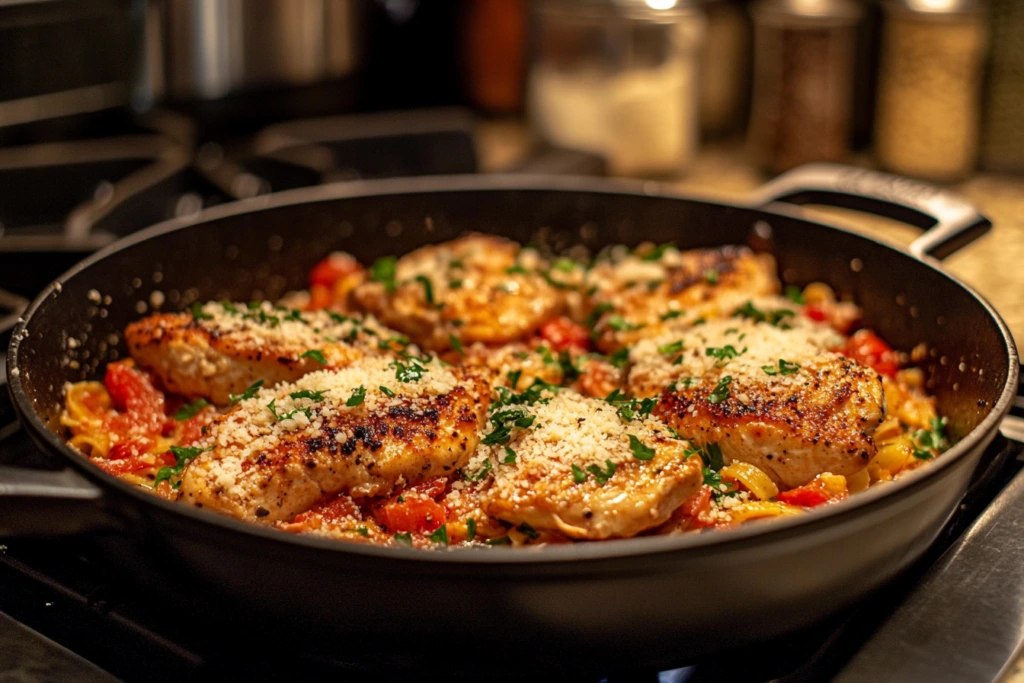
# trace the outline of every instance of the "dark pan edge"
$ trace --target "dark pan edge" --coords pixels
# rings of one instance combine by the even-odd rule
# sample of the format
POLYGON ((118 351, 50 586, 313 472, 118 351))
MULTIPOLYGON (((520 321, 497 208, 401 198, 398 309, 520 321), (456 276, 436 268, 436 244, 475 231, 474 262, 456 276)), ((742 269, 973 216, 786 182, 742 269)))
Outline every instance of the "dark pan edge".
MULTIPOLYGON (((961 288, 973 297, 995 322, 1006 343, 1008 359, 1007 381, 999 398, 979 425, 928 467, 909 472, 889 486, 863 492, 840 504, 760 525, 756 524, 730 532, 638 538, 546 548, 542 550, 454 548, 439 552, 348 543, 308 536, 291 535, 165 501, 102 472, 71 449, 57 433, 48 429, 29 402, 18 369, 19 348, 32 315, 47 300, 58 293, 57 286, 105 258, 146 239, 214 219, 309 202, 359 196, 428 193, 436 191, 561 190, 681 199, 730 208, 750 208, 743 205, 704 200, 668 190, 657 183, 540 176, 449 176, 350 182, 295 190, 211 208, 192 217, 163 222, 118 241, 77 264, 44 289, 31 303, 12 335, 7 361, 11 395, 23 424, 37 437, 65 455, 74 467, 102 485, 173 514, 184 515, 192 520, 276 542, 326 551, 351 553, 413 562, 475 564, 569 563, 701 550, 725 551, 752 538, 767 544, 868 511, 889 497, 918 489, 947 472, 951 466, 991 439, 1015 396, 1019 369, 1018 352, 1005 321, 977 291, 942 270, 936 260, 920 263, 961 288)), ((825 225, 828 228, 912 257, 906 251, 846 229, 825 225)), ((792 217, 788 211, 768 212, 792 217)))

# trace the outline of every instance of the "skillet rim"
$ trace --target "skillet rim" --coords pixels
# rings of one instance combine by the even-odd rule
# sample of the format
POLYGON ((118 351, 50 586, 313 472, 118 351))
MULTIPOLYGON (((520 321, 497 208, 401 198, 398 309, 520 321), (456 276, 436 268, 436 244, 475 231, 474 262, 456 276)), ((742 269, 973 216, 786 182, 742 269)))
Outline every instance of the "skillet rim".
POLYGON ((103 489, 109 488, 162 511, 208 525, 282 545, 296 545, 310 551, 349 553, 365 557, 437 565, 466 565, 576 564, 691 551, 725 552, 746 542, 768 543, 797 535, 810 537, 813 530, 882 508, 888 499, 927 487, 929 482, 949 474, 951 467, 994 436, 1016 393, 1019 368, 1018 351, 1007 324, 986 299, 970 286, 942 269, 936 259, 914 257, 907 250, 845 228, 810 220, 783 206, 775 205, 770 209, 755 205, 696 198, 654 181, 634 181, 561 176, 480 174, 351 181, 296 189, 212 207, 191 216, 167 220, 127 236, 82 260, 49 284, 34 298, 13 331, 7 361, 9 389, 22 424, 103 489), (79 273, 140 242, 201 223, 262 211, 324 201, 371 196, 427 194, 444 191, 514 191, 575 192, 681 200, 711 205, 724 209, 754 210, 845 233, 863 241, 896 252, 964 290, 995 323, 1004 341, 1009 363, 1006 384, 982 422, 933 463, 906 474, 893 484, 861 492, 841 503, 767 523, 747 525, 727 532, 643 537, 591 543, 576 543, 534 549, 454 547, 432 552, 417 548, 381 546, 287 533, 161 499, 102 471, 70 447, 60 435, 47 427, 27 397, 19 367, 19 350, 36 310, 60 292, 56 289, 79 273))

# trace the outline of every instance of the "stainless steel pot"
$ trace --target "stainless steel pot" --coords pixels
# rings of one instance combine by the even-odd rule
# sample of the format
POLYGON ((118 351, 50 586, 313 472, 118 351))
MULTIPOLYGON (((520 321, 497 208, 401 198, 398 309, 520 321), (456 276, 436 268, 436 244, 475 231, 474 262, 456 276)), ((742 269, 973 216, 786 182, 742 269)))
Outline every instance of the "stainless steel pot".
POLYGON ((253 88, 299 86, 347 76, 355 71, 361 62, 363 13, 361 0, 166 0, 149 8, 146 31, 148 70, 154 93, 178 100, 213 99, 253 88))

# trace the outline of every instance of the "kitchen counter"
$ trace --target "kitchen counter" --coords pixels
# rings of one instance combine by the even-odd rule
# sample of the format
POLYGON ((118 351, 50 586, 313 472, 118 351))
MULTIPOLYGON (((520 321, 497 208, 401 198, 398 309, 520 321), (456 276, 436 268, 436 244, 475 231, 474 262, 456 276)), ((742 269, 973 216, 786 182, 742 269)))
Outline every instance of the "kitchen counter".
MULTIPOLYGON (((954 274, 975 288, 993 304, 1005 319, 1017 339, 1024 339, 1024 178, 1000 174, 980 173, 965 181, 950 185, 949 189, 967 198, 992 220, 994 227, 989 234, 946 260, 945 265, 954 274)), ((705 145, 691 170, 682 177, 663 181, 669 187, 698 196, 727 201, 740 201, 768 178, 746 160, 743 142, 735 140, 705 145)), ((482 170, 500 171, 523 157, 534 139, 521 123, 513 121, 484 121, 478 126, 477 138, 482 170)), ((906 245, 920 232, 904 224, 846 210, 826 208, 806 208, 810 217, 868 234, 897 245, 906 245)), ((867 165, 871 159, 866 156, 854 159, 854 163, 867 165)))

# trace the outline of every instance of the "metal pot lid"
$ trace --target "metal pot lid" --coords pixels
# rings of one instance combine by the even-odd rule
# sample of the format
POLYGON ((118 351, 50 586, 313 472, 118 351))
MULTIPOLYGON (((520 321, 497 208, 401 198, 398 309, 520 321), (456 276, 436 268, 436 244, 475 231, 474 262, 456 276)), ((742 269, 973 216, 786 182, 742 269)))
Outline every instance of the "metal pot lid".
POLYGON ((814 26, 851 25, 859 20, 863 13, 862 5, 854 0, 759 0, 751 6, 752 16, 759 23, 784 26, 814 26))

